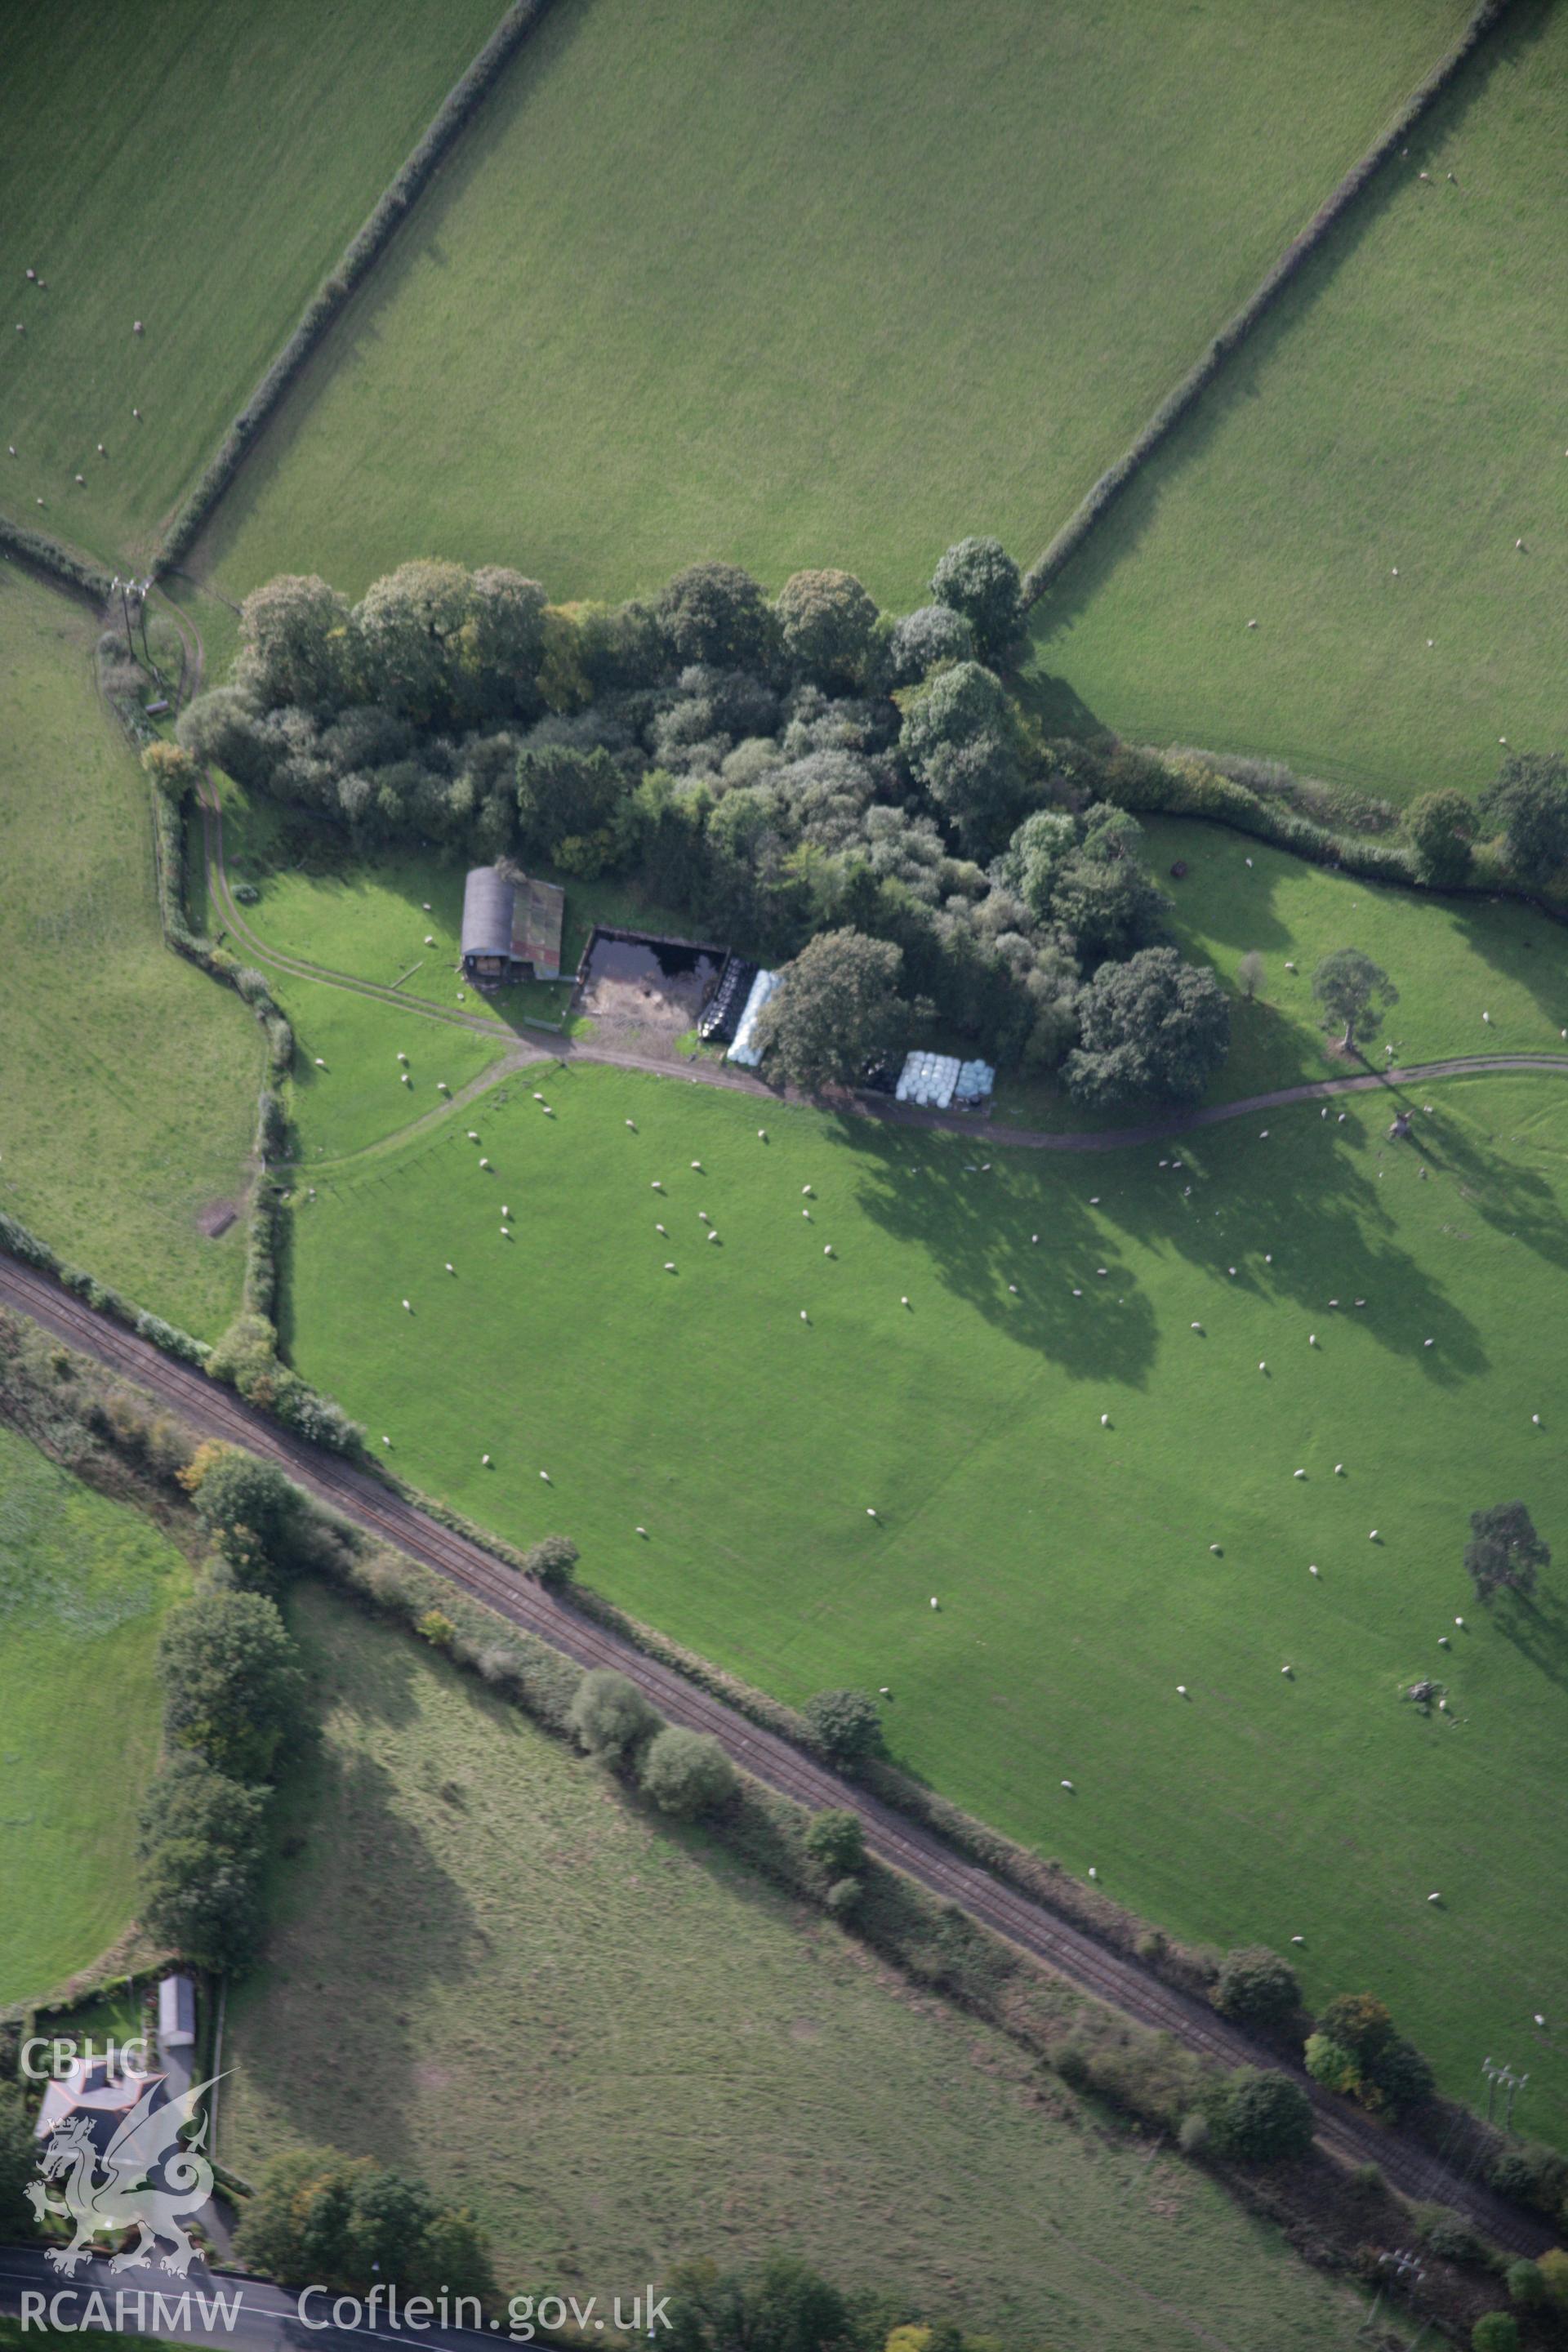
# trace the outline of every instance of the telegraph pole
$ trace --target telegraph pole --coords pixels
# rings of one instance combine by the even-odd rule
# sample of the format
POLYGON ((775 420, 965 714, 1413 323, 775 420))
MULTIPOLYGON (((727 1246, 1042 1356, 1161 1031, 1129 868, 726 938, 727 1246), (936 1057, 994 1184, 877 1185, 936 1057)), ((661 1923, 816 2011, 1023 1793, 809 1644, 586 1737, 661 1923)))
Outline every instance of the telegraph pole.
POLYGON ((1501 2087, 1505 2095, 1504 2129, 1511 2133, 1514 2099, 1528 2083, 1530 2074, 1516 2073, 1508 2063, 1494 2062, 1489 2056, 1483 2060, 1481 2072, 1488 2084, 1488 2099, 1487 2118, 1489 2124, 1493 2119, 1497 2090, 1501 2087))

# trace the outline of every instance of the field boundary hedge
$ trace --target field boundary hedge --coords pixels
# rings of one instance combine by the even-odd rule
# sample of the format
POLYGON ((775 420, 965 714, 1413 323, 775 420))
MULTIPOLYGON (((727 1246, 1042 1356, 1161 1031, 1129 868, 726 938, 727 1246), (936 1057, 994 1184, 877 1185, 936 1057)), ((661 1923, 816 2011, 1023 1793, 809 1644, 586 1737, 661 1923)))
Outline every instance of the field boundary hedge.
POLYGON ((1343 176, 1304 228, 1285 249, 1245 303, 1226 320, 1193 367, 1165 396, 1123 453, 1104 471, 1025 575, 1021 587, 1026 607, 1036 603, 1081 546, 1098 521, 1191 409, 1226 360, 1247 341, 1283 289, 1328 237, 1365 187, 1443 92, 1511 5, 1511 0, 1480 0, 1457 41, 1408 97, 1389 125, 1343 176))
POLYGON ((494 32, 453 88, 367 218, 310 301, 287 343, 257 383, 195 486, 164 530, 153 561, 158 575, 182 562, 277 407, 330 329, 385 251, 395 233, 503 69, 550 5, 550 0, 511 0, 494 32))
POLYGON ((0 550, 47 581, 84 598, 101 608, 111 593, 111 575, 104 567, 47 533, 41 532, 0 515, 0 550))

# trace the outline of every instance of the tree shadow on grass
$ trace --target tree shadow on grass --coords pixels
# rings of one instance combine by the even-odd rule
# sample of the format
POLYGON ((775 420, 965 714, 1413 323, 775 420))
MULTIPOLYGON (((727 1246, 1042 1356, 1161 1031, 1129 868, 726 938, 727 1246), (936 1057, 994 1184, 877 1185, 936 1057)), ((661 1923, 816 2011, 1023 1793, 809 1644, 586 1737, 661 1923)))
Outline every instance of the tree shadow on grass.
POLYGON ((1324 1122, 1307 1107, 1276 1117, 1268 1136, 1231 1128, 1072 1159, 998 1149, 986 1173, 984 1139, 892 1139, 847 1120, 843 1139, 860 1158, 859 1203, 875 1222, 923 1254, 944 1286, 1017 1341, 1077 1378, 1135 1388, 1144 1386, 1162 1336, 1162 1309, 1133 1269, 1128 1244, 1292 1311, 1291 1344, 1306 1345, 1310 1331, 1331 1351, 1341 1313, 1392 1354, 1415 1359, 1434 1386, 1454 1387, 1487 1370, 1489 1357, 1477 1328, 1396 1237, 1394 1215, 1380 1194, 1378 1163, 1397 1149, 1376 1135, 1389 1097, 1378 1095, 1375 1117, 1330 1103, 1324 1122))
POLYGON ((1433 1120, 1420 1119, 1411 1143, 1399 1148, 1415 1150, 1436 1181, 1447 1180, 1459 1197, 1459 1214, 1474 1217, 1524 1246, 1556 1268, 1568 1271, 1568 1225, 1557 1191, 1544 1176, 1500 1155, 1484 1141, 1468 1135, 1457 1118, 1444 1118, 1439 1108, 1433 1120))
POLYGON ((1529 1601, 1510 1600, 1492 1611, 1492 1621, 1498 1632, 1515 1647, 1522 1659, 1560 1688, 1568 1688, 1568 1609, 1554 1593, 1538 1594, 1529 1601))
MULTIPOLYGON (((407 1817, 403 1794, 387 1769, 370 1757, 323 1744, 286 1780, 268 1891, 270 1926, 264 1960, 239 2003, 237 2048, 252 2091, 280 2118, 288 2138, 335 2147, 420 2171, 422 2152, 414 2133, 416 2102, 432 2061, 421 2016, 430 1987, 460 1982, 479 1968, 489 1946, 462 1888, 446 1869, 427 1834, 407 1817)), ((395 1691, 384 1692, 395 1713, 395 1691)))

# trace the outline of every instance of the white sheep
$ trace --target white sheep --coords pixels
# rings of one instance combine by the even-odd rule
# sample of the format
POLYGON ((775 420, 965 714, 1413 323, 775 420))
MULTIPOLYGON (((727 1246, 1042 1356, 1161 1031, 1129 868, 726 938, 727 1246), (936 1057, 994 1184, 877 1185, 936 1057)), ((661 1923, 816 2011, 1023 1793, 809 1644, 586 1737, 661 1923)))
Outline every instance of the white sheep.
POLYGON ((878 1518, 878 1513, 874 1507, 867 1507, 867 1515, 874 1519, 878 1518))
POLYGON ((1436 1891, 1429 1894, 1426 1899, 1429 1905, 1436 1905, 1440 1904, 1442 1899, 1440 1892, 1436 1891))
POLYGON ((1428 1348, 1432 1347, 1435 1343, 1434 1338, 1428 1338, 1424 1340, 1424 1347, 1428 1348))
POLYGON ((1281 1667, 1281 1675, 1289 1679, 1293 1676, 1293 1667, 1288 1664, 1281 1667))
POLYGON ((1378 1528, 1374 1528, 1369 1531, 1369 1539, 1375 1542, 1380 1539, 1378 1528))
POLYGON ((1344 1465, 1341 1463, 1337 1463, 1334 1466, 1334 1475, 1342 1476, 1346 1475, 1344 1465))
POLYGON ((433 909, 431 902, 422 902, 422 910, 427 912, 433 911, 433 909))
POLYGON ((635 1533, 643 1539, 647 1539, 647 1532, 645 1527, 639 1525, 635 1529, 635 1533))
POLYGON ((1293 1474, 1294 1477, 1299 1480, 1305 1480, 1307 1474, 1304 1468, 1297 1468, 1293 1474))
POLYGON ((1268 1370, 1266 1360, 1260 1360, 1258 1368, 1260 1373, 1266 1374, 1268 1370))
POLYGON ((698 1172, 703 1172, 702 1164, 700 1160, 693 1160, 689 1164, 692 1171, 698 1172))
POLYGON ((811 1217, 811 1211, 807 1208, 803 1208, 802 1214, 804 1220, 810 1221, 811 1217))
POLYGON ((390 1436, 384 1433, 381 1440, 384 1447, 391 1448, 392 1444, 390 1436))
POLYGON ((511 1213, 509 1206, 503 1204, 500 1213, 502 1220, 510 1220, 511 1213))
POLYGON ((1010 1294, 1016 1296, 1018 1293, 1018 1286, 1011 1283, 1008 1286, 1010 1294))
POLYGON ((1532 1425, 1541 1426, 1541 1417, 1539 1413, 1532 1413, 1531 1418, 1532 1425))
POLYGON ((1061 1788, 1069 1794, 1074 1792, 1074 1783, 1068 1779, 1063 1779, 1060 1783, 1061 1788))
POLYGON ((700 1209, 697 1212, 700 1221, 710 1225, 712 1222, 709 1213, 700 1209))
POLYGON ((481 1455, 481 1461, 482 1466, 491 1466, 491 1457, 487 1452, 481 1455))
POLYGON ((1315 1348, 1319 1344, 1316 1333, 1312 1333, 1309 1335, 1309 1346, 1315 1348))
POLYGON ((718 1243, 720 1240, 720 1236, 716 1230, 708 1233, 707 1238, 710 1243, 718 1243))
POLYGON ((1457 1615, 1454 1620, 1456 1627, 1462 1630, 1465 1629, 1466 1622, 1463 1617, 1457 1615))
POLYGON ((764 1141, 768 1140, 766 1129, 758 1129, 757 1133, 758 1139, 764 1141))
POLYGON ((480 1139, 478 1131, 474 1130, 467 1130, 467 1139, 472 1140, 478 1142, 480 1139))
POLYGON ((413 1312, 411 1304, 407 1298, 404 1298, 401 1302, 402 1307, 405 1311, 411 1313, 413 1312))
POLYGON ((1315 1564, 1310 1564, 1309 1573, 1315 1578, 1320 1577, 1321 1573, 1319 1567, 1315 1564))
POLYGON ((1102 1413, 1100 1417, 1100 1424, 1102 1428, 1109 1428, 1110 1425, 1110 1418, 1109 1413, 1102 1413))
POLYGON ((435 946, 437 942, 434 935, 425 935, 424 943, 428 946, 435 946))
POLYGON ((316 1056, 314 1066, 320 1069, 324 1069, 328 1066, 322 1057, 316 1056))
POLYGON ((664 1189, 662 1183, 659 1180, 652 1180, 650 1189, 662 1192, 664 1189))
POLYGON ((804 1321, 809 1322, 809 1316, 807 1310, 800 1310, 800 1319, 804 1321))
POLYGON ((409 1058, 406 1053, 399 1051, 396 1056, 398 1063, 402 1065, 407 1065, 409 1058))
MULTIPOLYGON (((1193 1321, 1190 1325, 1190 1328, 1195 1332, 1201 1332, 1203 1328, 1200 1322, 1196 1321, 1193 1321)), ((1105 1270, 1100 1269, 1101 1273, 1105 1270)))
POLYGON ((1290 1937, 1290 1941, 1293 1946, 1300 1947, 1305 1945, 1305 1937, 1299 1934, 1295 1934, 1290 1937))
POLYGON ((406 1087, 412 1087, 412 1077, 405 1072, 401 1075, 401 1082, 406 1087))
POLYGON ((446 1262, 445 1270, 450 1275, 455 1275, 455 1266, 449 1262, 446 1262))
POLYGON ((1099 1875, 1097 1867, 1092 1865, 1089 1867, 1088 1875, 1091 1881, 1097 1881, 1099 1875))
POLYGON ((900 1305, 906 1308, 910 1307, 910 1300, 907 1296, 903 1296, 900 1299, 900 1305))
POLYGON ((491 1167, 491 1161, 486 1157, 481 1157, 479 1166, 483 1171, 489 1171, 491 1167))
POLYGON ((813 1191, 813 1187, 808 1183, 802 1187, 803 1195, 808 1197, 812 1196, 813 1191))
POLYGON ((540 1479, 544 1483, 552 1483, 548 1472, 542 1469, 539 1474, 540 1479))
POLYGON ((656 1224, 656 1231, 661 1235, 668 1237, 667 1229, 661 1222, 656 1224))
POLYGON ((675 1262, 669 1262, 666 1261, 664 1265, 664 1270, 673 1274, 677 1270, 675 1262))
POLYGON ((636 1132, 636 1123, 634 1119, 627 1118, 625 1122, 627 1129, 636 1132))
POLYGON ((1187 1686, 1184 1685, 1177 1685, 1176 1689, 1177 1695, 1186 1697, 1188 1695, 1187 1686))
POLYGON ((532 1097, 533 1099, 538 1102, 542 1102, 545 1099, 541 1093, 535 1090, 532 1097))

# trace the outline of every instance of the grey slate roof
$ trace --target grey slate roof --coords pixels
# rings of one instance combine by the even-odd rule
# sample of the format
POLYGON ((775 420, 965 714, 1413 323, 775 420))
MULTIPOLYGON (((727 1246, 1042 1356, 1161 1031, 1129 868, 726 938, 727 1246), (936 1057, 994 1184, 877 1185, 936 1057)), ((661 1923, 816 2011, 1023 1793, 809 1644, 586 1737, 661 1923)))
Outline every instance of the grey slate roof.
POLYGON ((513 933, 514 887, 492 866, 470 869, 467 875, 461 934, 462 955, 510 957, 513 933))

